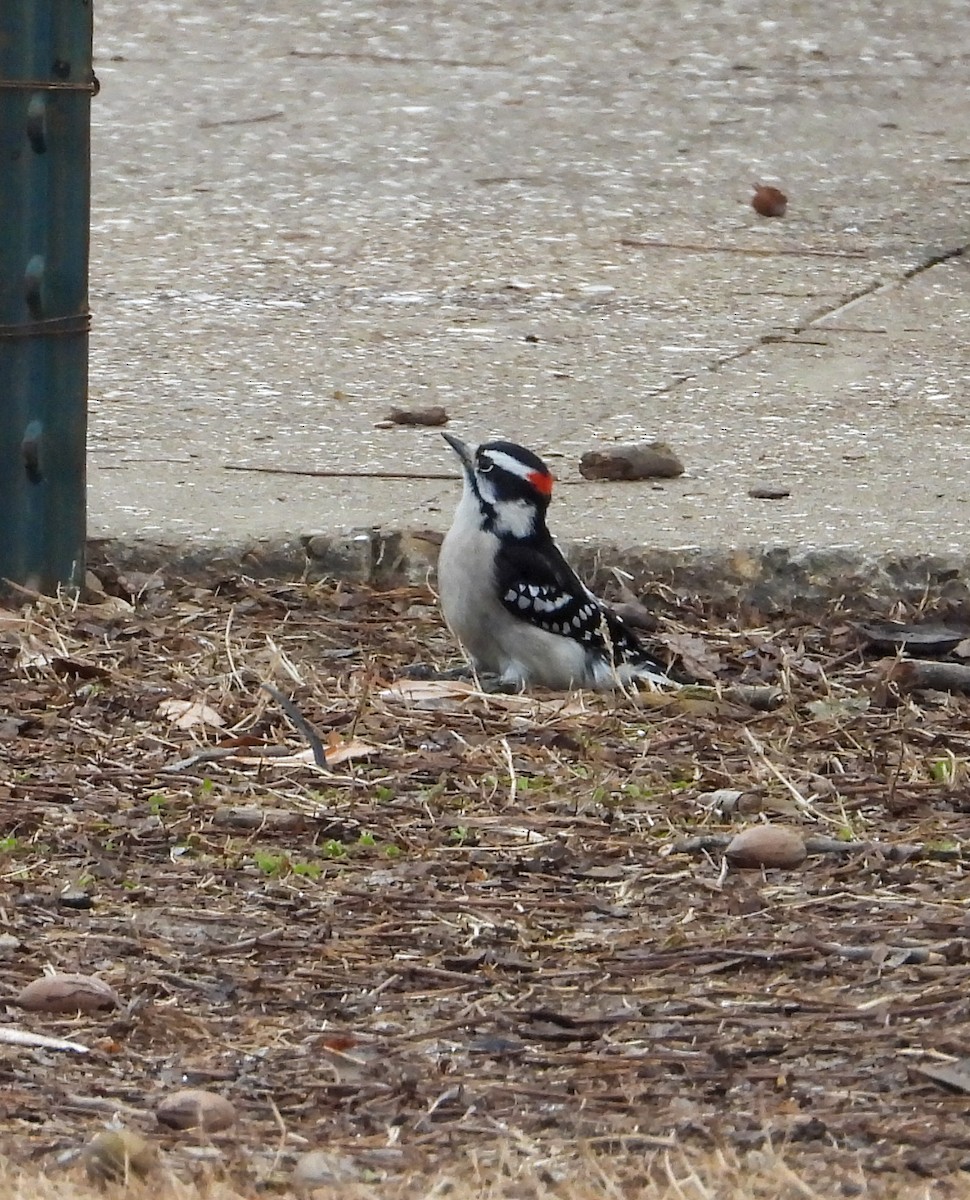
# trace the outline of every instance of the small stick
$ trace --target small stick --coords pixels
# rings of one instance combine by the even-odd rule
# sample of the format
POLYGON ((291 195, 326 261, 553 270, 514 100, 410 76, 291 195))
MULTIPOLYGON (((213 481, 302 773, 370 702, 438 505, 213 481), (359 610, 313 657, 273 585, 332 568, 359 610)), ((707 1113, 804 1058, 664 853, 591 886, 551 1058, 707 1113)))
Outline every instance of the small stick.
POLYGON ((915 690, 924 689, 946 691, 970 692, 970 666, 955 663, 926 660, 900 660, 892 665, 886 677, 887 680, 906 690, 915 690))
POLYGON ((802 811, 815 814, 811 804, 797 788, 768 757, 763 747, 746 726, 742 732, 757 757, 768 770, 779 780, 792 796, 802 811))
POLYGON ((80 1043, 11 1027, 3 1026, 0 1030, 0 1043, 30 1047, 72 1051, 84 1054, 89 1053, 89 1048, 80 1043))
POLYGON ((881 961, 888 957, 893 958, 893 965, 903 965, 932 963, 938 965, 945 963, 945 957, 940 951, 922 947, 872 946, 854 946, 831 943, 813 939, 813 944, 818 950, 854 961, 881 961))
POLYGON ((775 249, 759 247, 755 248, 736 247, 717 244, 707 245, 661 241, 642 241, 631 238, 620 238, 620 245, 633 248, 682 250, 701 253, 724 253, 764 257, 785 256, 813 256, 843 258, 864 258, 868 255, 863 251, 843 251, 806 248, 802 249, 787 248, 775 249))
POLYGON ((223 470, 280 475, 291 475, 324 478, 362 478, 416 480, 442 480, 455 481, 461 477, 451 473, 435 472, 417 473, 386 471, 346 470, 318 470, 230 464, 223 464, 223 470))
POLYGON ((290 721, 307 742, 312 750, 315 765, 320 768, 327 768, 327 762, 325 749, 321 740, 294 703, 271 685, 264 682, 259 686, 272 696, 280 706, 290 721))
POLYGON ((235 660, 233 655, 230 636, 232 624, 236 609, 234 603, 230 608, 226 623, 224 634, 224 642, 229 668, 229 673, 230 677, 242 691, 246 687, 237 670, 235 660))
MULTIPOLYGON (((914 861, 938 861, 942 862, 961 861, 964 856, 963 846, 934 846, 925 844, 891 843, 876 841, 848 841, 820 836, 810 836, 804 840, 808 855, 831 854, 846 857, 857 854, 877 853, 889 861, 909 862, 914 861)), ((734 834, 708 834, 682 839, 673 845, 671 853, 698 854, 722 851, 733 839, 734 834)))
POLYGON ((514 805, 517 793, 517 777, 511 750, 507 739, 503 737, 500 741, 508 769, 509 773, 509 794, 507 803, 510 808, 514 805))
POLYGON ((199 127, 203 129, 208 129, 226 126, 255 124, 274 120, 285 116, 284 110, 274 110, 262 114, 246 117, 236 117, 217 120, 205 119, 200 120, 199 127))
MULTIPOLYGON (((461 476, 452 473, 436 472, 419 473, 409 472, 354 470, 314 470, 297 468, 223 464, 222 470, 276 475, 334 479, 380 479, 460 482, 461 476)), ((582 486, 588 483, 584 479, 561 479, 557 481, 559 486, 582 486)))

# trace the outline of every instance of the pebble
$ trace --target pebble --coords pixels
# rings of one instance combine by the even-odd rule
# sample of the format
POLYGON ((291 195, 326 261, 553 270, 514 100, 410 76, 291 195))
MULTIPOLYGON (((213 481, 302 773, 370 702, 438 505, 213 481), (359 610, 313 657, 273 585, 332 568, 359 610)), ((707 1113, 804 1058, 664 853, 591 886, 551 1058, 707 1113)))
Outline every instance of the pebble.
POLYGON ((749 827, 736 835, 726 848, 725 855, 730 866, 742 869, 765 867, 789 869, 799 866, 806 858, 807 852, 804 840, 799 832, 784 826, 765 823, 749 827))

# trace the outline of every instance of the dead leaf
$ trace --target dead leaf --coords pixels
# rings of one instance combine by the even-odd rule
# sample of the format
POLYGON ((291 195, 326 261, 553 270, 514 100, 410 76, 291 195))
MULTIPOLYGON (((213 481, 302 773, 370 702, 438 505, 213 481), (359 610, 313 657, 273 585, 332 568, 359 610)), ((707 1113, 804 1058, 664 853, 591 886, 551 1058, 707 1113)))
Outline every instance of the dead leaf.
POLYGON ((158 706, 158 715, 172 721, 176 728, 186 730, 199 725, 222 728, 226 723, 219 713, 201 700, 181 700, 172 698, 162 701, 158 706))
POLYGON ((695 679, 714 682, 718 679, 717 672, 721 665, 720 660, 708 647, 702 639, 694 635, 683 633, 662 635, 658 640, 680 659, 686 672, 695 679))
POLYGON ((533 715, 566 716, 584 714, 587 710, 579 694, 564 694, 557 700, 541 700, 525 693, 486 693, 463 681, 435 680, 408 680, 404 679, 381 691, 378 698, 387 703, 404 703, 418 709, 447 710, 455 711, 462 707, 478 703, 494 709, 533 715))
POLYGON ((459 702, 477 693, 475 689, 467 683, 436 680, 400 680, 380 693, 380 699, 387 703, 402 703, 414 708, 425 709, 455 709, 459 707, 459 702))
MULTIPOLYGON (((220 757, 220 762, 246 766, 277 767, 312 766, 316 763, 312 747, 292 753, 272 754, 241 753, 238 755, 230 754, 220 757)), ((377 746, 359 739, 343 739, 335 731, 329 735, 325 749, 325 758, 328 766, 335 766, 351 760, 364 757, 379 752, 377 746)))
POLYGON ((649 611, 627 584, 626 580, 630 577, 618 568, 613 568, 612 573, 617 582, 619 599, 610 605, 613 612, 630 628, 643 630, 652 633, 658 629, 658 621, 655 615, 649 611))
POLYGON ((86 604, 83 608, 83 614, 88 618, 98 617, 112 619, 132 614, 135 610, 135 606, 121 597, 117 596, 106 596, 105 598, 95 603, 86 604))
POLYGON ((357 738, 345 739, 334 731, 327 738, 325 750, 326 761, 328 766, 334 766, 355 759, 369 756, 377 751, 377 747, 357 738))
POLYGON ((868 710, 871 704, 871 698, 867 696, 848 696, 846 697, 828 697, 810 702, 805 706, 807 710, 816 720, 835 722, 847 720, 860 715, 868 710))
POLYGON ((14 663, 15 668, 22 671, 27 670, 43 670, 49 668, 56 653, 52 648, 45 646, 34 638, 30 638, 22 645, 14 663))
POLYGON ((950 1090, 966 1093, 970 1093, 970 1059, 964 1058, 951 1063, 937 1064, 921 1064, 914 1069, 917 1073, 950 1090))

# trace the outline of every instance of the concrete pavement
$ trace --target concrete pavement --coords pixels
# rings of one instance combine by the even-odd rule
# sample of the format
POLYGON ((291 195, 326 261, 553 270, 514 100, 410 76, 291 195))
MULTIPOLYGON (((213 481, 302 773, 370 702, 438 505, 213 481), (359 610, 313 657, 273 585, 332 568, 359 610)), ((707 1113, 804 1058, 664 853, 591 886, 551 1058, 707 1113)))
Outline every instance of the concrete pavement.
POLYGON ((357 572, 382 552, 353 532, 378 528, 420 570, 411 532, 446 528, 458 481, 357 477, 356 472, 433 475, 454 471, 452 455, 434 430, 377 427, 392 406, 444 405, 461 437, 510 436, 547 456, 562 481, 550 522, 564 539, 610 557, 615 547, 675 574, 688 563, 740 563, 740 577, 762 578, 772 562, 828 561, 827 579, 888 566, 887 588, 934 579, 959 592, 967 552, 970 265, 966 256, 970 139, 966 110, 970 40, 964 0, 894 3, 560 4, 391 0, 381 5, 229 2, 100 0, 95 49, 102 92, 95 102, 89 530, 114 557, 198 562, 217 554, 278 568, 301 557, 300 536, 317 534, 324 566, 330 545, 357 572), (583 483, 576 466, 585 449, 640 438, 669 440, 688 465, 683 478, 660 485, 583 483), (791 198, 784 220, 760 219, 747 204, 754 179, 779 184, 791 198), (769 482, 791 490, 787 500, 754 500, 748 489, 769 482))

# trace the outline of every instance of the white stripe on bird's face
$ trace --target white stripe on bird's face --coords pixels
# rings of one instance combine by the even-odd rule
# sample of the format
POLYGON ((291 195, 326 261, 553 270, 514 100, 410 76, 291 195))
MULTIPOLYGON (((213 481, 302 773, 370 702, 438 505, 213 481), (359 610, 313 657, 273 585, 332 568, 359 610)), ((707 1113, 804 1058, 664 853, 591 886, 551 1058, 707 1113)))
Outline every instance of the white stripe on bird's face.
POLYGON ((507 536, 519 539, 528 538, 535 532, 537 512, 534 505, 524 499, 502 500, 489 500, 494 514, 492 525, 494 532, 500 536, 507 536))
POLYGON ((529 480, 535 469, 524 463, 519 459, 503 451, 489 449, 484 452, 484 456, 496 467, 524 480, 529 480))

